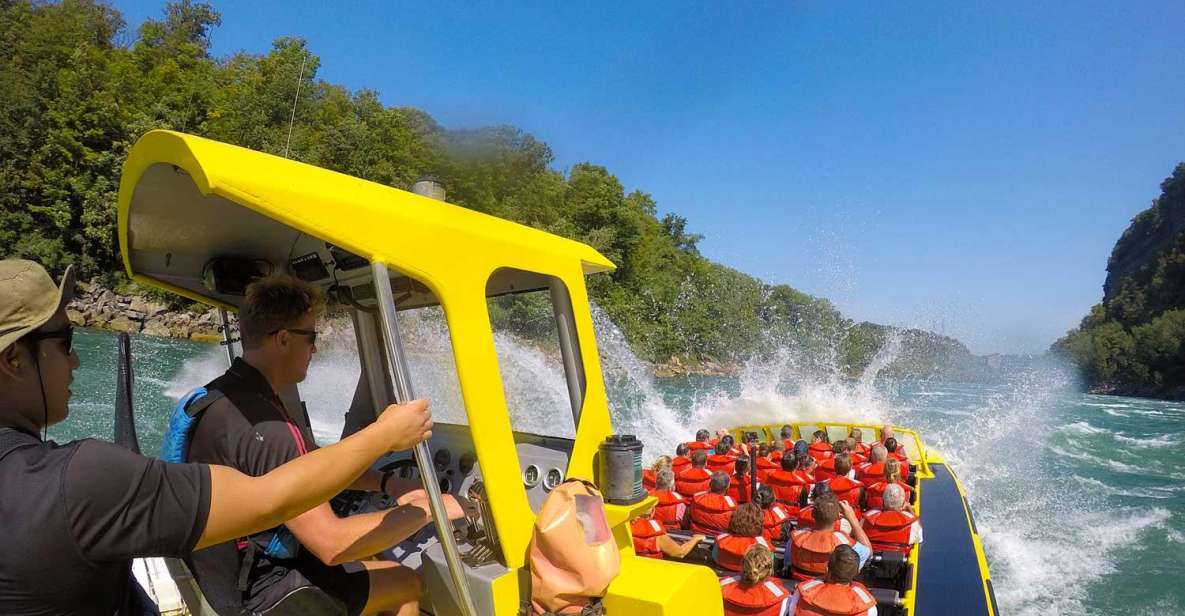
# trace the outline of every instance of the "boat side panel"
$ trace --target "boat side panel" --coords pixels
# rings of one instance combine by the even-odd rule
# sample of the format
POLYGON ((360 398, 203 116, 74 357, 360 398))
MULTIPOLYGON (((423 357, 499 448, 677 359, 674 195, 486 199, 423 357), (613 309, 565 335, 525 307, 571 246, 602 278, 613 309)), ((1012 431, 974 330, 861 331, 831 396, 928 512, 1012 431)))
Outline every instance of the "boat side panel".
POLYGON ((920 547, 916 600, 914 616, 943 616, 954 614, 973 616, 995 616, 994 601, 990 591, 990 581, 985 581, 987 570, 976 541, 974 525, 955 477, 946 465, 931 463, 930 468, 934 477, 923 482, 921 488, 921 519, 924 531, 924 540, 920 547))

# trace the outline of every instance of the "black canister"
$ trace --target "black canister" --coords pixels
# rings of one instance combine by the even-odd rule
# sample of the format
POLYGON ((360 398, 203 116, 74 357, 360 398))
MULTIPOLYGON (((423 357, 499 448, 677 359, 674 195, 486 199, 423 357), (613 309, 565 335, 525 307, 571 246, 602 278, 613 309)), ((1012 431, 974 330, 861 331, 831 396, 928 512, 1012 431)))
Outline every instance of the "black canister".
POLYGON ((599 446, 600 462, 601 491, 605 501, 613 504, 626 505, 636 503, 644 499, 646 495, 642 481, 642 456, 643 444, 633 435, 611 435, 599 446))

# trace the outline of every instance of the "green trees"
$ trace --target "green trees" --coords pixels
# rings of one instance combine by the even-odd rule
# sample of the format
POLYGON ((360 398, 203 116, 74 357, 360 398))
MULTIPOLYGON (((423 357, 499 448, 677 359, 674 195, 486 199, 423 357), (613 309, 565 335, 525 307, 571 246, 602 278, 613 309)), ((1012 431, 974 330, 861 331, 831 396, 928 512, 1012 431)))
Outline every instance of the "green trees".
MULTIPOLYGON (((648 359, 688 358, 741 359, 791 346, 825 364, 842 355, 844 370, 860 371, 886 338, 884 327, 849 322, 825 299, 815 298, 784 285, 773 286, 704 258, 696 248, 702 236, 689 232, 687 219, 671 213, 660 215, 656 200, 642 191, 628 192, 607 168, 591 163, 576 164, 564 174, 552 168, 553 156, 547 144, 511 125, 449 131, 419 109, 385 106, 373 90, 352 91, 318 78, 319 60, 299 38, 277 38, 268 53, 210 57, 210 38, 222 17, 208 4, 186 0, 167 3, 160 18, 147 20, 130 37, 118 12, 96 0, 66 0, 53 4, 0 0, 0 231, 0 254, 36 259, 57 272, 73 261, 85 278, 102 277, 110 284, 123 283, 115 236, 115 204, 121 165, 133 141, 151 128, 174 129, 281 155, 403 189, 427 172, 443 179, 451 202, 591 244, 619 266, 613 274, 589 279, 591 296, 621 328, 637 353, 648 359)), ((496 318, 531 319, 543 308, 528 303, 507 302, 496 318)))
POLYGON ((1136 216, 1116 244, 1109 261, 1103 302, 1095 306, 1081 324, 1053 345, 1052 351, 1076 362, 1089 385, 1099 390, 1150 395, 1179 394, 1185 387, 1185 163, 1181 163, 1161 185, 1162 193, 1149 208, 1136 216))

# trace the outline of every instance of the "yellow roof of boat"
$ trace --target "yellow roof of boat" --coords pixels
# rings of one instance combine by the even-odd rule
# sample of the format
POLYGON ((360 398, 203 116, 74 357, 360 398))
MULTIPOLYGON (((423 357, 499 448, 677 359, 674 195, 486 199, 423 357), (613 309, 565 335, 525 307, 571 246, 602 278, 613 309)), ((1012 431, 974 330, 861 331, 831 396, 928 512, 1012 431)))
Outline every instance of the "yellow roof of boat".
MULTIPOLYGON (((585 274, 614 270, 613 263, 587 245, 496 217, 391 187, 285 158, 182 133, 155 129, 141 137, 130 151, 123 170, 118 203, 120 247, 128 273, 134 278, 143 277, 193 297, 194 288, 177 289, 166 277, 152 275, 155 267, 136 267, 137 254, 174 250, 179 253, 203 240, 202 232, 232 234, 228 220, 201 220, 181 210, 198 209, 216 195, 288 227, 333 244, 372 261, 381 261, 410 274, 432 270, 421 266, 446 256, 429 249, 433 246, 468 247, 467 252, 494 252, 493 257, 530 254, 547 260, 580 261, 585 274), (197 193, 187 197, 175 182, 183 174, 186 186, 192 181, 197 193), (144 207, 132 203, 151 203, 144 207)), ((240 237, 225 243, 243 245, 249 238, 240 237)), ((217 297, 194 298, 222 303, 217 297)), ((469 258, 463 254, 453 254, 452 258, 469 258)))

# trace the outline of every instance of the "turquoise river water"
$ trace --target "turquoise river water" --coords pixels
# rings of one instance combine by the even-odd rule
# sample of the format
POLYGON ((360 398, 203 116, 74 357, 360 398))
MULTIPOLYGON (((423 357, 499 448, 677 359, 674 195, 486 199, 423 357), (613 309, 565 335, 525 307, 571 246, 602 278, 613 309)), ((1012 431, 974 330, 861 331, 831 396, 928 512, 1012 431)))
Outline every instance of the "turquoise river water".
MULTIPOLYGON (((647 457, 669 451, 701 426, 830 418, 838 420, 887 421, 917 429, 928 443, 946 456, 963 482, 983 538, 1002 613, 1009 615, 1046 614, 1179 614, 1185 602, 1185 404, 1081 394, 1060 370, 1048 368, 1021 373, 1004 383, 986 385, 914 381, 893 384, 871 372, 862 380, 797 377, 791 356, 749 366, 738 378, 651 379, 645 366, 630 354, 615 327, 597 320, 604 375, 617 431, 638 433, 647 445, 647 457)), ((217 375, 225 366, 225 353, 217 346, 134 336, 137 426, 144 451, 158 451, 165 419, 175 397, 217 375)), ((85 437, 111 439, 116 337, 106 332, 81 331, 76 339, 82 366, 76 373, 70 419, 50 430, 50 438, 60 441, 85 437)), ((359 369, 348 343, 319 352, 303 389, 319 440, 332 440, 340 429, 342 407, 352 393, 359 369)), ((499 340, 499 353, 507 380, 529 383, 531 375, 557 373, 532 356, 532 350, 499 340)), ((546 432, 556 421, 527 410, 515 426, 546 432)), ((418 393, 433 398, 432 378, 424 368, 432 353, 412 353, 412 361, 428 379, 418 393)), ((521 407, 537 408, 536 401, 564 390, 559 386, 525 392, 521 407)), ((508 381, 508 399, 520 397, 508 381)), ((438 418, 448 419, 448 409, 439 409, 438 418)))

